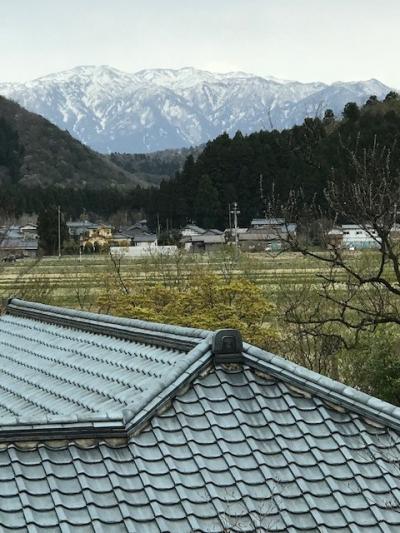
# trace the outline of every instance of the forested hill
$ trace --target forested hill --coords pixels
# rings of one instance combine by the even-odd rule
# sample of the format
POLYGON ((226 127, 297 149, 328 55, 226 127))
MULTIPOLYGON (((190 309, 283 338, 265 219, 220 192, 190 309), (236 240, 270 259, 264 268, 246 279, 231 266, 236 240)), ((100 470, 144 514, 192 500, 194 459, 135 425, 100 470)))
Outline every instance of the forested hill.
POLYGON ((391 148, 390 166, 393 175, 400 174, 400 100, 396 93, 389 93, 382 103, 372 96, 362 108, 353 103, 346 104, 343 115, 336 118, 328 109, 323 119, 306 119, 302 125, 281 131, 263 131, 246 136, 239 132, 232 138, 224 134, 209 142, 200 153, 190 154, 175 177, 163 180, 159 187, 132 187, 136 173, 157 175, 167 170, 169 164, 178 169, 182 164, 181 154, 169 158, 171 154, 160 153, 154 157, 114 154, 113 160, 126 168, 118 167, 111 161, 87 148, 39 116, 31 114, 12 102, 0 98, 0 213, 15 216, 25 213, 38 213, 48 204, 60 205, 67 216, 78 217, 83 210, 105 218, 120 210, 130 213, 144 210, 151 224, 155 227, 158 220, 162 228, 180 228, 191 220, 202 226, 224 228, 228 223, 228 204, 237 201, 240 209, 239 224, 245 227, 254 216, 263 216, 272 195, 284 199, 291 190, 301 188, 306 198, 324 200, 323 192, 329 178, 352 180, 354 169, 349 162, 354 151, 370 148, 376 143, 378 152, 384 145, 391 148))
POLYGON ((177 149, 170 149, 147 153, 139 153, 135 154, 125 153, 113 153, 108 156, 112 162, 119 166, 128 172, 133 174, 142 176, 150 184, 155 185, 159 185, 162 180, 175 176, 176 172, 181 171, 185 161, 190 154, 197 158, 204 148, 205 144, 194 147, 177 149))
POLYGON ((350 162, 352 152, 372 147, 376 140, 379 149, 384 146, 390 147, 392 151, 390 162, 392 172, 400 172, 400 99, 396 93, 390 92, 381 103, 372 96, 361 109, 354 103, 346 104, 342 117, 336 118, 328 109, 323 119, 306 119, 303 124, 281 132, 276 131, 263 131, 246 136, 239 132, 231 139, 226 133, 208 143, 196 161, 189 155, 182 171, 172 180, 161 182, 160 189, 149 192, 152 197, 147 206, 148 217, 154 221, 158 214, 161 224, 179 228, 191 219, 202 226, 224 228, 228 222, 228 204, 238 200, 241 213, 239 223, 246 226, 252 217, 263 215, 272 194, 276 197, 286 198, 290 190, 301 188, 306 198, 318 197, 323 202, 323 191, 332 175, 337 179, 352 179, 353 169, 350 162))
POLYGON ((54 186, 80 188, 88 187, 97 189, 118 186, 147 185, 147 182, 119 167, 106 157, 93 151, 42 117, 27 111, 17 104, 0 96, 0 183, 4 186, 17 183, 22 187, 39 187, 54 186))

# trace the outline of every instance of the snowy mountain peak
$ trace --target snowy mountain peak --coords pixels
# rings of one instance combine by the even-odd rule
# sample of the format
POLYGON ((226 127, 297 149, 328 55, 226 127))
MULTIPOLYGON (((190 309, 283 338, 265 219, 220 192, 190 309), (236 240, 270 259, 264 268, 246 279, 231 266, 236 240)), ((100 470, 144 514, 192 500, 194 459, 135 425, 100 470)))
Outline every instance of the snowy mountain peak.
POLYGON ((230 81, 234 79, 247 79, 257 77, 253 75, 241 72, 215 73, 190 67, 185 67, 178 69, 148 69, 137 72, 136 77, 146 82, 169 88, 188 88, 207 83, 217 83, 223 81, 230 81))
POLYGON ((232 135, 239 129, 246 134, 256 130, 273 128, 282 129, 303 121, 306 116, 314 116, 329 107, 339 114, 349 100, 363 103, 372 93, 381 98, 391 89, 375 79, 355 82, 336 82, 330 85, 319 82, 305 83, 279 79, 272 76, 258 76, 243 72, 215 73, 190 67, 175 69, 148 69, 133 73, 128 73, 106 65, 85 65, 46 76, 24 83, 0 83, 0 94, 13 99, 29 110, 41 114, 63 129, 67 129, 78 139, 101 152, 145 152, 200 144, 225 131, 232 135))
POLYGON ((119 83, 120 85, 121 82, 130 83, 134 80, 134 76, 117 69, 104 65, 101 66, 87 65, 85 66, 79 66, 69 70, 63 71, 37 78, 24 84, 15 84, 21 86, 32 87, 50 85, 63 85, 73 83, 84 83, 94 85, 99 84, 99 85, 119 83))

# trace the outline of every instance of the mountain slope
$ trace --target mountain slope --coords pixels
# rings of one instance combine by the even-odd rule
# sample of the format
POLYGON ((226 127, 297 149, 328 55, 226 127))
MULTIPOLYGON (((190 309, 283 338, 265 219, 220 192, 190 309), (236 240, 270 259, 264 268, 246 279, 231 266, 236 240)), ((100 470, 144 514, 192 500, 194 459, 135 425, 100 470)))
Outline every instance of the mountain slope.
POLYGON ((302 83, 257 76, 241 72, 218 74, 191 68, 142 70, 132 75, 107 66, 82 66, 71 70, 50 75, 25 83, 0 83, 0 93, 15 100, 28 109, 44 116, 61 128, 70 131, 73 136, 100 152, 146 152, 201 144, 225 131, 232 135, 239 129, 244 133, 265 129, 283 129, 302 122, 305 116, 320 114, 328 107, 338 114, 349 99, 363 104, 368 96, 375 93, 380 99, 391 89, 375 79, 364 82, 335 83, 330 85, 322 83, 302 83))
MULTIPOLYGON (((18 153, 18 165, 10 169, 10 157, 1 164, 0 156, 0 180, 12 180, 26 186, 37 186, 58 185, 64 187, 74 187, 81 188, 86 186, 96 188, 118 186, 146 185, 146 182, 115 165, 106 157, 95 152, 75 139, 67 132, 61 130, 43 117, 27 111, 14 102, 0 96, 0 121, 7 126, 2 129, 10 132, 7 136, 13 135, 16 139, 13 150, 18 153)), ((0 147, 10 142, 0 136, 0 147)))
POLYGON ((177 172, 182 170, 187 157, 191 155, 196 159, 203 150, 205 145, 201 145, 196 147, 176 149, 172 149, 144 154, 112 153, 109 157, 111 161, 131 174, 144 176, 149 185, 159 185, 163 180, 167 180, 175 176, 177 172))

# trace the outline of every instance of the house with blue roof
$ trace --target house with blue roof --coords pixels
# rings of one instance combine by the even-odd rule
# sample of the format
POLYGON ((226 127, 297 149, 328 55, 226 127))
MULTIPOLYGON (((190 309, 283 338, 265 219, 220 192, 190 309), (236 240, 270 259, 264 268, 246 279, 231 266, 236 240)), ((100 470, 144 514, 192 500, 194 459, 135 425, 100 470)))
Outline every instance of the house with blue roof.
POLYGON ((224 532, 231 531, 330 532, 394 532, 400 530, 400 409, 243 342, 237 330, 222 330, 214 332, 101 315, 12 299, 0 319, 0 531, 123 532, 224 532))

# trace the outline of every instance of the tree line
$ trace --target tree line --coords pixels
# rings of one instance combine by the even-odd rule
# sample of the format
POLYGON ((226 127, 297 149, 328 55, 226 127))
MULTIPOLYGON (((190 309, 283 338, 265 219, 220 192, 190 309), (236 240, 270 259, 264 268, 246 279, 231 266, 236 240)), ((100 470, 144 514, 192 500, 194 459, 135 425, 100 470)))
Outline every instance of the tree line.
POLYGON ((333 174, 339 179, 351 180, 355 176, 354 169, 348 164, 347 151, 368 148, 377 137, 380 143, 391 148, 391 164, 398 168, 400 164, 399 136, 400 132, 400 99, 396 93, 390 92, 382 102, 371 96, 362 108, 351 102, 346 105, 341 117, 335 117, 331 110, 327 110, 323 118, 307 118, 302 125, 281 131, 262 131, 245 136, 240 131, 231 139, 226 133, 209 142, 196 160, 189 155, 182 171, 177 173, 174 179, 162 182, 158 190, 148 191, 153 200, 147 204, 147 212, 150 220, 159 219, 162 225, 166 224, 170 227, 180 227, 190 220, 206 227, 225 228, 228 224, 228 204, 239 201, 241 214, 239 220, 242 226, 248 225, 252 218, 264 214, 272 197, 287 198, 291 191, 301 189, 304 198, 308 201, 313 198, 324 204, 324 191, 333 174))

